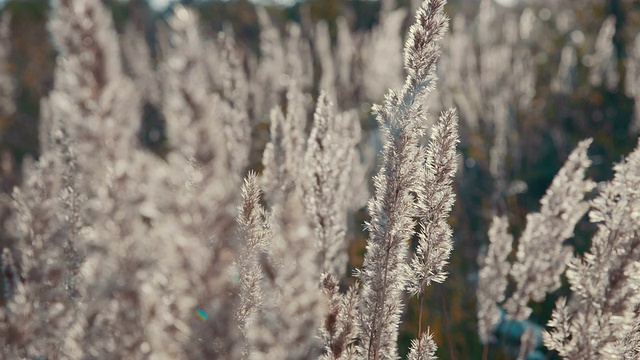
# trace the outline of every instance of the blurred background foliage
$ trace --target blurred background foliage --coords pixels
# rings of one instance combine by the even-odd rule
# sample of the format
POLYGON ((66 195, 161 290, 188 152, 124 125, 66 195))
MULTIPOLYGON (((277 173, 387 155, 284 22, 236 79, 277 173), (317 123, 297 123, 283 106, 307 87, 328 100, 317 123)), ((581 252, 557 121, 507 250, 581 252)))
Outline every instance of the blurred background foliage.
MULTIPOLYGON (((638 129, 633 120, 634 99, 624 91, 627 67, 635 37, 640 31, 640 2, 632 0, 563 0, 511 1, 502 0, 497 5, 502 14, 521 14, 526 6, 541 20, 542 34, 530 47, 535 66, 535 93, 530 107, 519 113, 508 135, 518 153, 508 153, 505 159, 505 176, 508 184, 527 184, 521 190, 504 193, 504 210, 508 215, 515 238, 524 230, 526 213, 539 209, 539 200, 576 143, 587 137, 595 138, 589 154, 594 163, 589 174, 596 182, 611 178, 612 165, 635 146, 638 129), (608 15, 616 18, 613 42, 620 82, 615 89, 589 83, 589 62, 600 27, 608 15), (557 74, 563 47, 573 41, 578 61, 571 70, 573 89, 564 95, 552 90, 552 83, 557 74), (577 32, 558 32, 562 16, 568 16, 577 32)), ((401 349, 405 353, 410 339, 415 337, 422 318, 422 328, 430 327, 439 348, 438 356, 442 359, 476 359, 482 356, 483 347, 477 336, 475 303, 476 259, 487 243, 487 229, 492 215, 494 184, 489 167, 489 149, 494 140, 490 123, 478 129, 466 128, 462 118, 461 166, 463 170, 457 184, 457 201, 451 220, 455 233, 455 245, 449 270, 450 276, 445 283, 428 288, 421 318, 418 300, 411 299, 401 334, 401 349)), ((9 0, 2 11, 12 14, 9 59, 4 70, 14 77, 16 110, 10 114, 0 114, 0 176, 3 194, 2 201, 10 201, 9 192, 20 180, 20 165, 26 156, 38 157, 38 124, 40 101, 52 88, 55 51, 47 30, 47 22, 50 5, 48 1, 9 0)), ((289 7, 266 5, 267 9, 276 25, 283 30, 288 21, 300 22, 304 29, 321 20, 327 21, 334 43, 336 39, 336 18, 344 15, 352 30, 369 30, 379 21, 380 3, 376 1, 341 0, 307 0, 289 7)), ((212 34, 227 28, 232 29, 238 43, 259 54, 259 26, 254 4, 247 0, 227 1, 185 1, 184 3, 198 8, 203 30, 212 34)), ((156 27, 162 24, 171 9, 155 12, 145 0, 116 1, 106 0, 112 9, 116 26, 121 33, 129 21, 146 35, 149 44, 156 44, 156 27)), ((512 359, 518 347, 519 334, 511 335, 512 331, 522 331, 518 326, 506 326, 498 334, 498 342, 489 349, 490 359, 512 359)), ((451 17, 462 17, 470 24, 478 13, 479 0, 450 0, 447 10, 451 17)), ((355 230, 358 235, 350 249, 351 268, 361 265, 366 235, 358 221, 366 221, 366 213, 362 209, 356 216, 355 230)), ((540 304, 533 304, 534 312, 532 320, 543 326, 551 313, 555 298, 569 293, 566 285, 540 304)), ((579 253, 588 249, 590 236, 594 229, 587 222, 581 222, 572 241, 579 253)), ((142 137, 161 122, 155 109, 146 109, 142 137)), ((501 31, 503 18, 499 16, 491 26, 501 31)), ((397 6, 411 7, 411 0, 399 0, 397 6)), ((375 126, 370 116, 365 128, 375 126)), ((548 358, 554 358, 554 354, 543 354, 548 358)), ((406 17, 405 28, 412 18, 406 17)))

